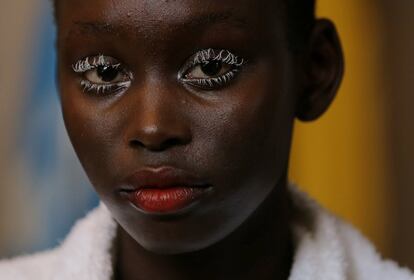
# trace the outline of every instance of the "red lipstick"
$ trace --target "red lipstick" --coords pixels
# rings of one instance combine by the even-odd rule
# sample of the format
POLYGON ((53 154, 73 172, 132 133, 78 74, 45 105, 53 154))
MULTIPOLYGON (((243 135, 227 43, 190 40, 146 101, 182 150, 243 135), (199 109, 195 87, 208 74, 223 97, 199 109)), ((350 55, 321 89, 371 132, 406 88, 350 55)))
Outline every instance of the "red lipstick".
POLYGON ((134 197, 133 195, 132 201, 136 206, 148 212, 157 212, 162 213, 173 212, 178 211, 193 203, 195 201, 201 196, 202 196, 205 190, 199 188, 181 187, 171 187, 173 188, 162 189, 158 189, 144 188, 134 192, 134 197))
POLYGON ((126 179, 126 187, 121 191, 128 194, 127 199, 136 207, 148 213, 159 213, 161 214, 177 212, 194 204, 205 196, 210 189, 211 185, 192 174, 184 170, 171 167, 163 167, 159 168, 148 168, 137 171, 126 179))

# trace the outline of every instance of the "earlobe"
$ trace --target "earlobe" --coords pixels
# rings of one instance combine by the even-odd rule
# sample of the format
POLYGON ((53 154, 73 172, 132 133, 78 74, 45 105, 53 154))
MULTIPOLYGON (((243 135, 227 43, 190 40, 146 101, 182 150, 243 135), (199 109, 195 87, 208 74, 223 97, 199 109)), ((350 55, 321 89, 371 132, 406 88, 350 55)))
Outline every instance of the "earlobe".
POLYGON ((299 97, 297 107, 297 118, 303 121, 311 121, 316 119, 322 115, 329 107, 335 97, 342 79, 344 70, 343 54, 339 38, 335 27, 333 23, 326 19, 320 19, 316 21, 309 39, 309 45, 307 51, 307 58, 304 67, 303 73, 305 77, 305 82, 299 97))

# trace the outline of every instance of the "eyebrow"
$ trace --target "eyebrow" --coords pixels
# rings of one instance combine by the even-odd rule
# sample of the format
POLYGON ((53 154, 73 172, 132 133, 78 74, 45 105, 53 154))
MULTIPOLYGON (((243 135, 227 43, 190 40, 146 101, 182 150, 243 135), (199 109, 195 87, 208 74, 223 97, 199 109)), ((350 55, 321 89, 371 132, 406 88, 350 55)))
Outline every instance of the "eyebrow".
MULTIPOLYGON (((210 25, 222 23, 226 23, 234 26, 238 28, 243 29, 247 27, 247 21, 243 18, 235 16, 232 12, 228 12, 214 13, 205 14, 197 16, 181 22, 176 23, 177 26, 193 29, 204 27, 210 25)), ((116 34, 124 32, 127 30, 131 29, 131 27, 127 25, 119 25, 115 23, 95 21, 75 21, 74 25, 68 34, 72 33, 73 29, 79 32, 91 34, 114 33, 116 34)))

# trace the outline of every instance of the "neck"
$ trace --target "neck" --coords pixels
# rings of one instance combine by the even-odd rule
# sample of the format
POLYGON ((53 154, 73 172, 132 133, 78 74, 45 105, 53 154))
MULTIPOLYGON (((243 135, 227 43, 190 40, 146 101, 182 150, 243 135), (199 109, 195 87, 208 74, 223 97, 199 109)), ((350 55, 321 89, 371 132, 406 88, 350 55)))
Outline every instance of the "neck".
POLYGON ((227 237, 209 248, 199 251, 180 255, 164 256, 154 254, 145 250, 122 229, 119 229, 119 240, 115 280, 150 279, 173 280, 178 279, 182 280, 193 279, 216 279, 265 280, 269 279, 276 280, 287 280, 292 263, 293 249, 290 230, 290 202, 286 186, 286 178, 277 185, 269 196, 255 212, 240 227, 227 237))

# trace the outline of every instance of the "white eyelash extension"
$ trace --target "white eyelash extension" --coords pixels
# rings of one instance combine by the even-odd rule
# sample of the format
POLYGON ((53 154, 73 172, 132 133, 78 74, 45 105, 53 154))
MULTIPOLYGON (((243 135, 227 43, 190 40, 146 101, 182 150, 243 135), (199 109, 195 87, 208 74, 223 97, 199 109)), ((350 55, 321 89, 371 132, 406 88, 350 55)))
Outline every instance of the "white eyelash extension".
POLYGON ((208 62, 213 60, 214 61, 220 61, 227 64, 236 66, 240 67, 241 66, 245 63, 244 59, 237 56, 231 53, 230 51, 226 50, 220 50, 218 54, 217 55, 215 50, 211 48, 203 50, 202 50, 198 52, 195 56, 193 61, 194 65, 208 62))
MULTIPOLYGON (((133 78, 133 74, 131 72, 124 69, 120 69, 119 71, 127 80, 117 82, 113 83, 95 83, 89 80, 85 77, 84 75, 80 81, 80 85, 83 91, 83 92, 92 93, 100 95, 111 93, 118 93, 127 90, 131 86, 133 78)), ((121 63, 118 63, 117 60, 111 57, 101 54, 99 55, 85 58, 80 60, 73 65, 72 64, 72 68, 75 73, 81 74, 85 74, 90 71, 97 71, 93 69, 95 69, 101 66, 107 66, 113 69, 118 69, 122 67, 121 63)))
POLYGON ((188 79, 182 78, 182 82, 198 87, 203 88, 213 88, 216 86, 221 86, 231 81, 235 76, 238 71, 237 69, 234 70, 223 75, 219 77, 210 78, 208 79, 200 79, 202 78, 196 79, 188 79))
POLYGON ((81 85, 82 87, 84 92, 94 92, 97 94, 105 94, 109 92, 120 92, 128 89, 131 85, 131 81, 126 81, 111 85, 105 84, 95 84, 87 80, 83 80, 81 81, 81 85))
POLYGON ((84 73, 97 67, 102 66, 110 66, 116 69, 120 67, 121 63, 115 64, 111 64, 105 56, 101 54, 101 55, 96 56, 91 59, 90 57, 87 57, 81 60, 80 60, 73 65, 72 66, 73 71, 76 73, 84 73))
POLYGON ((179 80, 183 83, 196 87, 203 89, 212 89, 223 86, 229 82, 234 79, 237 73, 240 69, 246 62, 244 59, 237 56, 227 50, 216 50, 212 48, 202 50, 198 51, 192 58, 185 68, 179 74, 179 80), (228 65, 233 66, 233 68, 226 73, 218 77, 200 78, 186 78, 186 72, 196 66, 207 64, 213 61, 218 61, 228 65))

